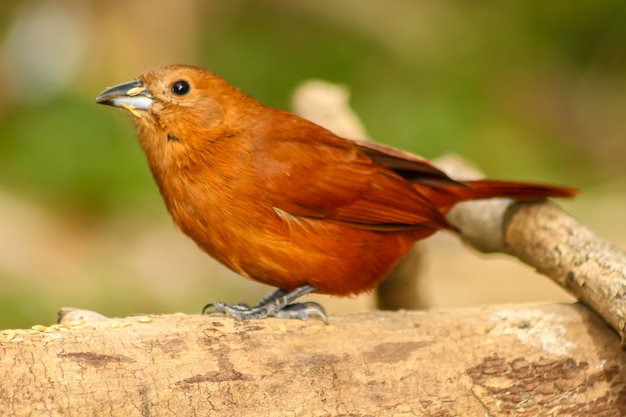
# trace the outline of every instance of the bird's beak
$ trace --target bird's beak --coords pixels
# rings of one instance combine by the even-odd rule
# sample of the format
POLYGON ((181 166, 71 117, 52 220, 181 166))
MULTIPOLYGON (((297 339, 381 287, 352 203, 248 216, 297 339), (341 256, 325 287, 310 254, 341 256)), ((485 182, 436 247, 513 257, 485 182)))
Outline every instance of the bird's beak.
POLYGON ((145 88, 140 81, 135 80, 130 82, 124 83, 107 89, 99 94, 96 98, 96 103, 118 107, 126 109, 135 117, 141 118, 141 113, 137 111, 148 111, 154 102, 153 97, 145 88))

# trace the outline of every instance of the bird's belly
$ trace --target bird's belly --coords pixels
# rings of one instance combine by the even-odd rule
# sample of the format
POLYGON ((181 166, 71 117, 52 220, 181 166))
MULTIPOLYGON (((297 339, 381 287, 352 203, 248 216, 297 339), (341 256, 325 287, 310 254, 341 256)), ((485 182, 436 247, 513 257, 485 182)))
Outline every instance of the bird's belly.
POLYGON ((223 222, 214 225, 214 232, 207 235, 211 239, 193 239, 208 253, 234 271, 248 278, 280 288, 290 290, 305 284, 315 286, 319 293, 338 295, 358 294, 372 289, 411 247, 412 239, 397 232, 380 232, 353 228, 343 224, 311 219, 300 219, 295 225, 282 222, 255 221, 246 227, 239 225, 234 226, 223 222))

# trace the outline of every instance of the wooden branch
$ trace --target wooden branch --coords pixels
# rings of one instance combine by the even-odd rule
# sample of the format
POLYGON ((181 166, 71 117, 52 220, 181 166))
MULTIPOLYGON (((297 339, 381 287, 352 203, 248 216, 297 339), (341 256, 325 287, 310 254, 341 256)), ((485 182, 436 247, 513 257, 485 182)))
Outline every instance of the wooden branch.
POLYGON ((107 319, 95 313, 75 310, 64 317, 61 325, 0 335, 0 402, 4 416, 66 416, 103 415, 122 416, 175 415, 245 416, 418 415, 443 416, 620 416, 626 414, 626 357, 619 349, 619 340, 608 327, 583 305, 516 305, 452 311, 373 313, 333 317, 328 327, 317 320, 305 322, 273 319, 240 322, 219 315, 201 316, 197 315, 133 316, 122 319, 107 319))
POLYGON ((592 308, 621 336, 623 346, 626 346, 626 255, 621 249, 599 237, 575 219, 567 214, 554 203, 545 203, 525 204, 519 203, 510 207, 505 216, 506 220, 505 251, 512 254, 554 280, 578 299, 592 308))

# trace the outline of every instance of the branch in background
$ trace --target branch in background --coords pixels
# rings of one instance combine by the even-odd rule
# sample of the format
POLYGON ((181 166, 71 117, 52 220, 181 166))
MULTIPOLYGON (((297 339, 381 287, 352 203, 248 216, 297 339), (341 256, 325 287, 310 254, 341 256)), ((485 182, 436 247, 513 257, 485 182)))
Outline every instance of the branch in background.
MULTIPOLYGON (((509 199, 492 199, 488 200, 463 202, 455 206, 448 215, 449 221, 461 231, 463 241, 483 253, 496 252, 506 253, 516 257, 550 278, 579 300, 592 308, 620 335, 623 345, 626 341, 626 255, 624 251, 594 233, 559 207, 556 203, 549 201, 530 203, 515 202, 509 199)), ((476 168, 456 157, 446 157, 437 161, 438 166, 451 175, 466 179, 474 179, 481 176, 476 168)))
POLYGON ((505 214, 504 221, 506 252, 510 253, 537 269, 541 273, 550 277, 578 299, 596 311, 621 337, 622 345, 626 347, 626 255, 623 250, 598 236, 555 204, 547 203, 519 203, 511 206, 505 214))

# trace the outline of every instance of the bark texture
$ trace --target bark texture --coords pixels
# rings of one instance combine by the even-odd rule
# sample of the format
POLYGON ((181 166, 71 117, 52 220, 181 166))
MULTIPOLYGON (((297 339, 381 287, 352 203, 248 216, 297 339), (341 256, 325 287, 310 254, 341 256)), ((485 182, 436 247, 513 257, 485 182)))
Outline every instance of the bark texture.
POLYGON ((583 305, 517 305, 453 311, 374 313, 333 317, 328 327, 318 321, 300 322, 274 319, 240 322, 219 315, 203 316, 174 315, 158 316, 133 316, 122 319, 109 319, 78 310, 63 318, 64 325, 0 335, 0 401, 4 415, 29 416, 154 416, 288 416, 514 416, 585 416, 618 417, 626 414, 626 354, 620 350, 619 337, 583 305))

